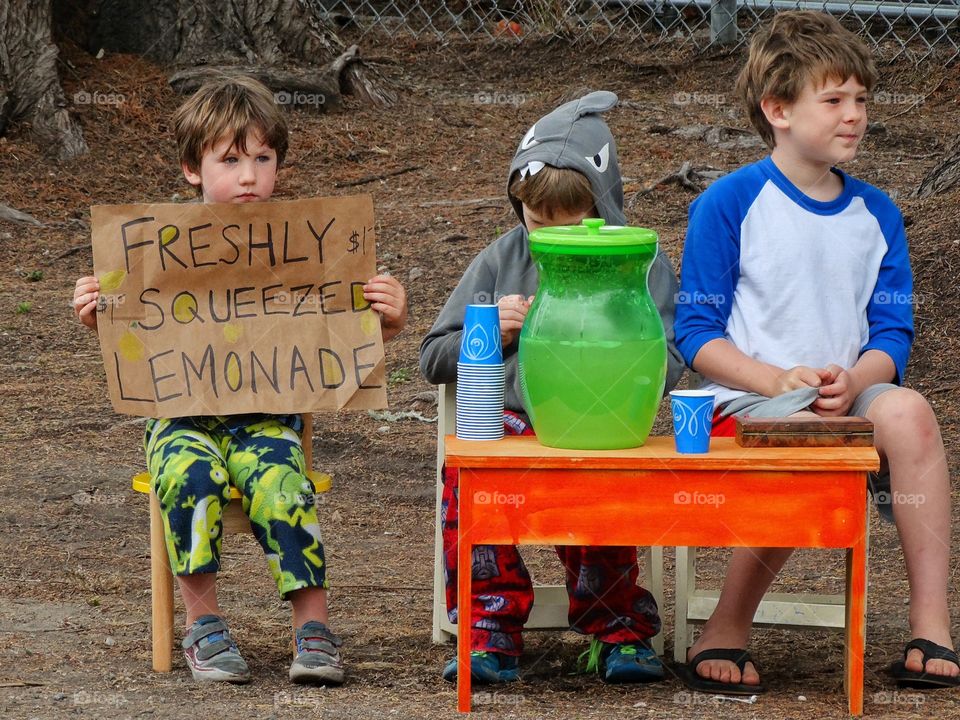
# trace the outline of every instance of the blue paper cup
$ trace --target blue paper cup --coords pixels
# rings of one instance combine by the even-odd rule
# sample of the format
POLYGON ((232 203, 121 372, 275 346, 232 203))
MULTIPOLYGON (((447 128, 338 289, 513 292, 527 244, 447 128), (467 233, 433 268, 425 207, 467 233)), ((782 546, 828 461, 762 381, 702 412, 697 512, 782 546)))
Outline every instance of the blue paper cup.
POLYGON ((696 390, 670 391, 676 452, 686 454, 698 454, 707 453, 709 449, 715 393, 696 390))
POLYGON ((503 361, 499 321, 499 311, 497 305, 487 305, 471 304, 466 307, 460 356, 459 362, 464 364, 479 365, 500 365, 503 361))

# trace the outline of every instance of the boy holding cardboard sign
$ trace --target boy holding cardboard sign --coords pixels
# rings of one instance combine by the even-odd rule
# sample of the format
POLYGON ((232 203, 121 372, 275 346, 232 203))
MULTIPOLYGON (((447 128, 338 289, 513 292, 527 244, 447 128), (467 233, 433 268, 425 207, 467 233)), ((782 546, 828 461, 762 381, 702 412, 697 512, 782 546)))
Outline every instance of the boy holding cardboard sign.
MULTIPOLYGON (((229 500, 230 483, 239 489, 255 535, 264 550, 281 597, 291 601, 298 654, 288 672, 292 681, 340 684, 344 678, 339 639, 328 627, 326 564, 315 506, 306 495, 288 489, 309 487, 300 437, 302 421, 299 415, 251 414, 150 419, 144 441, 154 491, 160 501, 171 568, 177 577, 186 610, 185 656, 195 680, 247 683, 251 675, 219 610, 215 578, 220 564, 223 507, 229 500)), ((173 120, 183 175, 200 193, 204 203, 245 203, 269 200, 287 148, 287 125, 269 90, 256 80, 240 77, 215 80, 203 86, 178 110, 173 120)), ((404 327, 407 311, 405 292, 397 279, 379 274, 363 286, 363 295, 380 317, 383 340, 389 340, 404 327)), ((73 302, 75 314, 83 324, 96 331, 100 284, 95 276, 78 279, 73 302)))

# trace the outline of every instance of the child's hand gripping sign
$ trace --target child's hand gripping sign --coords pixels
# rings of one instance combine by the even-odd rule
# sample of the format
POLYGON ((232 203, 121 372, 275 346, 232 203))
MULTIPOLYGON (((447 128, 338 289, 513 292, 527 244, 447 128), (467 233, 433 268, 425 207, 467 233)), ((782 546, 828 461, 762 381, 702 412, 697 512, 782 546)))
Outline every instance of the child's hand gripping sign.
POLYGON ((93 262, 100 285, 98 328, 112 404, 119 413, 155 417, 304 412, 325 409, 386 407, 383 348, 379 318, 363 297, 362 285, 376 273, 372 198, 360 196, 246 204, 177 204, 100 206, 92 207, 93 262))

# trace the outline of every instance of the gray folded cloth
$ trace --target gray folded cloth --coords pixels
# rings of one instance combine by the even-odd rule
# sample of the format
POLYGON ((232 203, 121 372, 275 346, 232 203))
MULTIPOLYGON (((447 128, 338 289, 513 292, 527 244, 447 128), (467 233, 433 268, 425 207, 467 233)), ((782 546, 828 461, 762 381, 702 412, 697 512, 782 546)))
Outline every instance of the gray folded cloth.
POLYGON ((755 393, 748 393, 731 401, 725 405, 721 412, 721 417, 726 417, 731 415, 757 417, 786 417, 809 407, 819 397, 819 388, 805 387, 784 393, 773 398, 769 398, 755 393))

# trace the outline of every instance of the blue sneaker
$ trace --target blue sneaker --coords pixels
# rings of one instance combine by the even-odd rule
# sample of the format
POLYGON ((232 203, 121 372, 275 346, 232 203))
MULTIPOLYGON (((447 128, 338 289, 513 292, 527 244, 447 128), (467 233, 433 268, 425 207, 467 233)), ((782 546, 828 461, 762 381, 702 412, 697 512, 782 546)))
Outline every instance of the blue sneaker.
MULTIPOLYGON (((499 684, 518 680, 519 668, 518 658, 494 652, 471 651, 471 681, 478 684, 499 684)), ((445 667, 441 677, 448 682, 455 682, 457 678, 458 666, 457 659, 453 658, 445 667)))
POLYGON ((586 672, 596 672, 602 675, 604 681, 611 684, 656 682, 664 679, 664 667, 654 651, 643 643, 606 643, 593 638, 590 649, 581 655, 581 661, 586 657, 586 672))
POLYGON ((249 669, 231 636, 225 620, 217 615, 204 615, 197 619, 182 642, 184 655, 195 681, 212 681, 242 684, 249 682, 251 677, 249 669))
POLYGON ((298 653, 289 670, 289 679, 296 683, 314 683, 324 685, 338 685, 344 683, 344 672, 342 658, 339 650, 343 641, 331 632, 325 624, 318 621, 309 621, 296 630, 296 647, 298 653))

